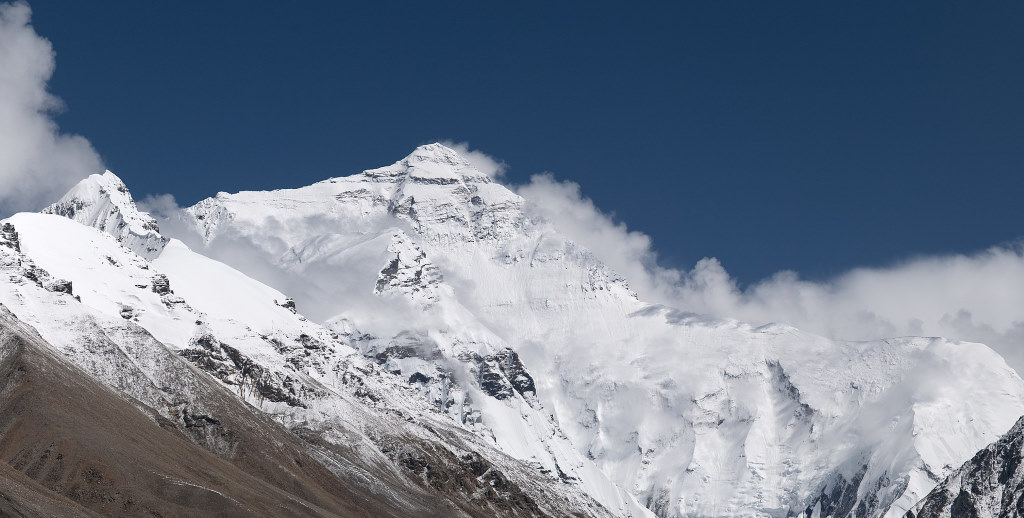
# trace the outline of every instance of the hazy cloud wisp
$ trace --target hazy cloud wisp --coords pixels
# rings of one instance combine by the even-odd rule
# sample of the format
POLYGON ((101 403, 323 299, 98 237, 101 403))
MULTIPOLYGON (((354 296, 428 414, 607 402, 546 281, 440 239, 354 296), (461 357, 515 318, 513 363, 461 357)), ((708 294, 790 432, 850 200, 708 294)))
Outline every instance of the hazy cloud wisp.
POLYGON ((54 201, 76 182, 89 174, 104 171, 100 158, 87 140, 81 136, 61 134, 51 115, 62 107, 60 100, 46 91, 47 83, 54 71, 55 55, 50 42, 38 35, 30 24, 31 10, 27 4, 19 2, 12 4, 0 4, 0 213, 8 214, 21 210, 37 209, 46 203, 54 201))
POLYGON ((478 150, 471 149, 468 142, 457 142, 446 140, 440 143, 456 151, 465 158, 474 168, 483 173, 496 180, 500 180, 505 174, 507 167, 506 163, 478 150))
POLYGON ((558 182, 550 174, 538 175, 516 189, 539 215, 552 222, 565 236, 589 248, 608 265, 627 278, 642 300, 665 304, 689 311, 758 324, 777 322, 838 339, 866 340, 909 335, 940 336, 953 339, 986 343, 1001 353, 1017 371, 1024 373, 1024 263, 1024 249, 1020 245, 995 247, 975 254, 915 258, 889 267, 855 269, 825 282, 803 281, 796 272, 784 271, 741 290, 717 258, 705 258, 688 271, 660 267, 650 236, 631 230, 595 206, 573 182, 558 182))

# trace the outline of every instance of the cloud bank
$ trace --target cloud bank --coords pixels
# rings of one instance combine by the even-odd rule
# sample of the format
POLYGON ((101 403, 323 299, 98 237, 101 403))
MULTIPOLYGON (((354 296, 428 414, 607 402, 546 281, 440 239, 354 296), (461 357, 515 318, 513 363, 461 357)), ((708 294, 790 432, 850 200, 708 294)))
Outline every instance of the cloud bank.
POLYGON ((516 188, 538 214, 552 222, 566 236, 595 252, 604 262, 627 278, 642 300, 673 306, 687 311, 746 321, 754 324, 783 323, 836 339, 865 340, 908 335, 941 336, 957 340, 983 342, 998 350, 1017 371, 1024 374, 1024 247, 1020 245, 1000 246, 974 254, 914 258, 892 266, 877 268, 858 268, 824 282, 803 281, 796 272, 783 271, 741 290, 717 258, 705 258, 688 271, 659 266, 651 238, 641 232, 633 231, 596 207, 573 182, 559 182, 549 174, 534 176, 529 183, 516 188))
POLYGON ((47 83, 55 69, 55 54, 49 41, 38 35, 30 24, 31 10, 27 4, 19 2, 12 4, 0 4, 0 213, 6 215, 23 210, 33 210, 57 199, 72 185, 85 176, 104 171, 100 158, 87 140, 80 136, 62 134, 51 116, 62 107, 61 101, 47 91, 47 83))

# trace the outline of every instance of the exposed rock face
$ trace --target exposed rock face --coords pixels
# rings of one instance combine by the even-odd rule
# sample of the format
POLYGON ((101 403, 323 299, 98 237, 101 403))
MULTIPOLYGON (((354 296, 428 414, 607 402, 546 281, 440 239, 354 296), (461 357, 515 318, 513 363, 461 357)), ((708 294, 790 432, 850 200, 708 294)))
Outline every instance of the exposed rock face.
POLYGON ((170 282, 165 274, 157 274, 153 277, 152 284, 152 288, 153 292, 162 295, 168 295, 173 293, 170 287, 170 282))
POLYGON ((16 271, 23 278, 49 291, 73 295, 73 286, 71 281, 52 276, 48 271, 37 266, 31 259, 24 256, 21 252, 21 245, 18 233, 14 226, 9 222, 5 222, 0 228, 0 246, 10 249, 10 253, 0 254, 0 265, 7 266, 16 271))
POLYGON ((521 362, 517 353, 509 348, 505 348, 492 355, 467 354, 460 357, 460 360, 471 364, 470 370, 475 373, 480 387, 486 394, 499 400, 507 399, 518 393, 531 402, 536 395, 535 382, 521 362))
POLYGON ((895 496, 899 496, 906 488, 906 484, 892 481, 884 475, 873 480, 866 478, 869 466, 865 464, 851 474, 846 475, 837 473, 832 476, 816 497, 812 499, 804 511, 797 516, 804 518, 824 517, 847 518, 867 518, 880 515, 887 510, 895 496))
POLYGON ((44 288, 50 291, 69 294, 69 295, 73 295, 72 284, 71 282, 63 279, 53 278, 44 283, 44 288))
POLYGON ((440 298, 437 292, 438 286, 443 279, 439 269, 428 260, 426 254, 410 240, 404 232, 396 232, 388 249, 393 255, 389 262, 379 273, 375 288, 376 294, 393 293, 407 296, 414 301, 426 304, 437 302, 440 298))
POLYGON ((307 388, 298 380, 290 376, 270 371, 252 360, 235 348, 222 343, 211 335, 203 335, 193 341, 194 347, 183 350, 180 354, 198 367, 208 372, 225 383, 236 387, 240 394, 244 396, 248 392, 261 401, 281 402, 290 406, 308 408, 306 400, 317 397, 317 391, 307 388))
POLYGON ((16 252, 21 252, 20 241, 17 231, 10 222, 5 222, 0 229, 0 244, 13 248, 16 252))
POLYGON ((502 372, 509 381, 514 389, 520 394, 525 397, 536 396, 536 389, 533 377, 527 371, 525 367, 520 360, 519 356, 513 349, 507 348, 498 352, 494 357, 502 372))
POLYGON ((285 301, 279 303, 276 299, 274 303, 290 311, 294 314, 297 313, 297 307, 295 301, 289 297, 284 300, 285 301))
POLYGON ((993 444, 980 451, 976 455, 943 481, 910 511, 906 513, 905 518, 1011 518, 1024 516, 1024 436, 1024 416, 1006 434, 993 444))
POLYGON ((121 307, 119 311, 119 315, 126 320, 132 320, 136 315, 136 309, 126 305, 121 307))
POLYGON ((457 378, 475 378, 472 369, 476 367, 469 357, 455 362, 449 360, 436 341, 430 337, 415 333, 402 333, 389 340, 356 333, 349 335, 362 352, 386 370, 406 379, 422 397, 433 404, 436 409, 460 423, 475 429, 481 428, 480 411, 473 404, 471 395, 457 382, 457 378))

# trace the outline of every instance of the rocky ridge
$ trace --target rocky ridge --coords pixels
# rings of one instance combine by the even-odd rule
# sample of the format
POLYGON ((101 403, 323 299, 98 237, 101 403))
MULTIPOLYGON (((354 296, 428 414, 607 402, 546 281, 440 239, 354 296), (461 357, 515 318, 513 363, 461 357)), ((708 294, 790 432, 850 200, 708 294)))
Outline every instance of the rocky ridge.
POLYGON ((905 518, 1006 518, 1024 516, 1024 467, 1021 462, 1024 457, 1024 416, 1012 428, 997 441, 980 451, 944 480, 911 510, 906 513, 905 518))

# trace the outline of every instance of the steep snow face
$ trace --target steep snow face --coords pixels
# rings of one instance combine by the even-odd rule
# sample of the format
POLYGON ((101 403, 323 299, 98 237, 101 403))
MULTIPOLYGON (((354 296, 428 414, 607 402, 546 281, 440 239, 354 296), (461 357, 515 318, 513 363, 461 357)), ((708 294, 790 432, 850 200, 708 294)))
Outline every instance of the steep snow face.
POLYGON ((87 226, 91 226, 115 236, 120 242, 144 258, 155 258, 168 241, 159 234, 157 222, 148 214, 138 210, 127 188, 121 180, 110 171, 106 171, 101 175, 93 174, 75 186, 57 202, 45 208, 42 212, 67 217, 87 226))
POLYGON ((961 517, 1006 518, 1024 515, 1024 435, 1024 418, 1021 418, 1008 432, 997 441, 983 449, 944 480, 906 514, 906 518, 950 518, 961 517))
POLYGON ((912 338, 864 343, 837 343, 784 326, 751 327, 734 321, 712 319, 638 301, 626 282, 589 251, 562 237, 552 225, 532 215, 523 199, 477 171, 452 150, 433 143, 390 166, 297 189, 217 195, 186 210, 180 217, 196 234, 179 236, 205 253, 294 296, 300 311, 326 326, 387 371, 395 373, 447 417, 539 470, 585 490, 612 510, 627 514, 632 501, 606 482, 610 479, 660 516, 899 516, 977 449, 992 441, 1024 411, 1024 383, 998 356, 982 345, 912 338))

